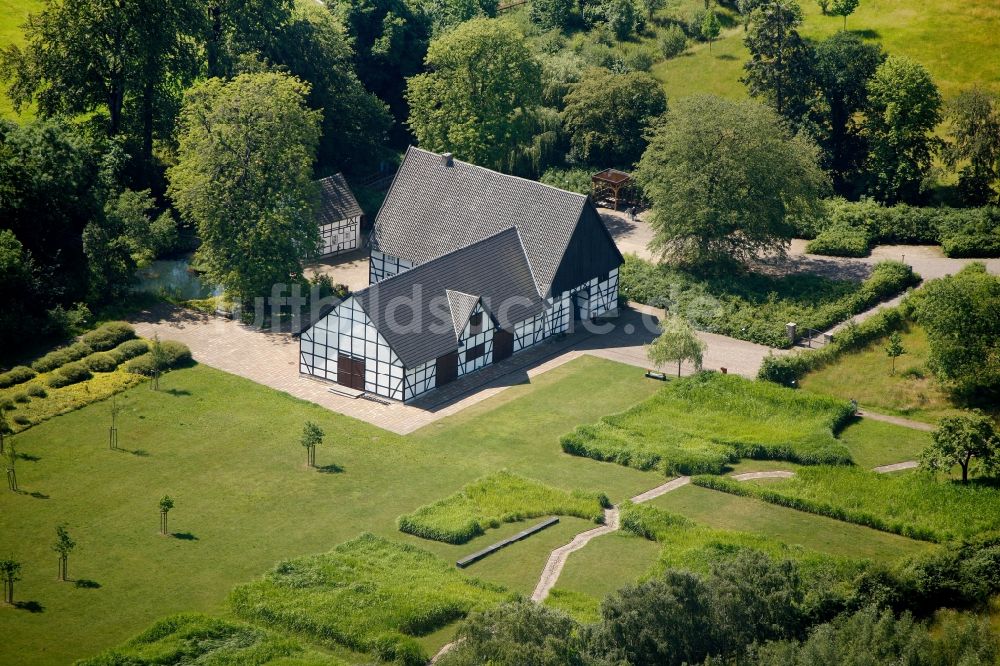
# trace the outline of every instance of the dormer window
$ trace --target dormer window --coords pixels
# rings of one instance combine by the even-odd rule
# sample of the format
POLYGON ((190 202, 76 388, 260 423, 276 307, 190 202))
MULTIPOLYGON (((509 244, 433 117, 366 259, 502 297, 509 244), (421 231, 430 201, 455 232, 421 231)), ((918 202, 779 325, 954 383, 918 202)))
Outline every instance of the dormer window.
POLYGON ((473 314, 470 318, 469 323, 471 336, 482 332, 483 328, 483 314, 481 311, 473 314))

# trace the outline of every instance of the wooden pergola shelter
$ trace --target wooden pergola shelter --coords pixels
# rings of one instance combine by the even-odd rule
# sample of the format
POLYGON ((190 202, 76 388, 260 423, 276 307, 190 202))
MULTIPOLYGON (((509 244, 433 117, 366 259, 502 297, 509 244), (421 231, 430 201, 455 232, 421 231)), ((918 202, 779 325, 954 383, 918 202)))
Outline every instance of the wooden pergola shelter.
POLYGON ((596 201, 608 193, 613 200, 614 210, 617 210, 619 202, 621 189, 632 182, 632 177, 629 173, 614 169, 606 169, 592 176, 592 198, 596 201))

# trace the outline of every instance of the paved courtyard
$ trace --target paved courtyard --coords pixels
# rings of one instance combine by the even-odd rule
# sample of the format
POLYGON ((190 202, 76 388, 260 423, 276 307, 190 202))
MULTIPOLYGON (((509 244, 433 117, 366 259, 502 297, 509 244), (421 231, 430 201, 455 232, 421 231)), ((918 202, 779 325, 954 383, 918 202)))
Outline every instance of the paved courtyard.
MULTIPOLYGON (((611 330, 604 332, 582 330, 547 340, 500 363, 464 377, 409 404, 349 397, 331 392, 333 384, 310 378, 298 373, 298 340, 289 334, 261 331, 229 320, 166 305, 158 305, 132 319, 137 331, 141 336, 177 340, 187 344, 198 362, 251 380, 399 434, 405 434, 492 396, 514 385, 530 382, 531 378, 585 354, 589 354, 636 366, 638 374, 648 365, 643 346, 653 339, 658 313, 652 309, 624 309, 619 317, 609 321, 611 330)), ((766 347, 711 334, 700 334, 708 345, 704 366, 754 377, 762 360, 770 351, 766 347)), ((690 374, 694 369, 684 364, 683 373, 690 374)))

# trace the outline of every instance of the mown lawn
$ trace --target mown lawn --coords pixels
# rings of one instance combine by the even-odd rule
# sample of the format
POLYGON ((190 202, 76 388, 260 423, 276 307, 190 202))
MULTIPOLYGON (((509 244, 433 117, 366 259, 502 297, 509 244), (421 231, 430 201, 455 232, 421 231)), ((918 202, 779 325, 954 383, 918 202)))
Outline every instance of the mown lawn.
POLYGON ((901 334, 905 354, 896 359, 896 373, 891 374, 891 362, 885 352, 886 340, 878 340, 862 350, 845 354, 835 363, 805 375, 800 381, 800 387, 806 391, 834 396, 843 399, 856 399, 862 407, 867 407, 874 411, 900 415, 933 424, 942 417, 957 412, 946 394, 940 388, 927 366, 929 351, 926 333, 920 325, 912 324, 901 334))
MULTIPOLYGON (((42 0, 0 0, 0 48, 12 44, 23 44, 24 38, 22 27, 26 21, 29 13, 40 11, 43 6, 42 0)), ((30 110, 22 110, 22 115, 16 114, 10 101, 6 94, 6 85, 0 80, 0 118, 23 120, 31 115, 30 110)))
MULTIPOLYGON (((926 67, 947 99, 964 89, 977 83, 1000 93, 1000 73, 995 66, 995 54, 1000 44, 1000 6, 993 0, 866 0, 848 20, 847 28, 866 38, 880 41, 887 52, 912 58, 926 67)), ((708 93, 737 98, 747 97, 746 88, 740 81, 748 53, 742 42, 744 34, 741 27, 726 30, 709 51, 708 44, 694 44, 685 55, 659 63, 653 67, 653 75, 663 83, 669 100, 701 93, 708 93)), ((805 17, 802 32, 804 36, 820 39, 832 35, 843 27, 843 18, 822 15, 816 1, 799 2, 805 17)))
MULTIPOLYGON (((429 550, 450 562, 525 526, 510 524, 459 547, 398 533, 396 517, 454 492, 475 479, 504 468, 562 489, 603 490, 615 503, 662 482, 661 476, 565 455, 558 445, 559 436, 597 415, 619 411, 649 396, 655 388, 635 368, 586 356, 403 438, 203 365, 168 374, 159 393, 142 386, 126 392, 126 410, 119 420, 120 447, 133 453, 108 451, 109 404, 103 401, 41 424, 15 437, 25 458, 18 462, 18 477, 25 494, 0 493, 0 553, 13 555, 25 565, 16 596, 38 611, 0 609, 6 638, 0 645, 0 663, 40 664, 65 663, 122 642, 168 614, 184 611, 224 613, 227 594, 238 584, 251 581, 284 559, 323 553, 365 531, 429 550), (97 589, 56 582, 56 558, 50 549, 56 524, 65 521, 78 546, 69 562, 69 577, 97 582, 97 589), (339 465, 337 474, 305 470, 298 436, 306 419, 316 421, 328 434, 317 454, 318 465, 339 465), (166 493, 175 499, 169 528, 181 538, 158 537, 158 500, 166 493)), ((544 532, 470 568, 469 574, 519 590, 531 591, 550 549, 566 542, 579 525, 544 532)))

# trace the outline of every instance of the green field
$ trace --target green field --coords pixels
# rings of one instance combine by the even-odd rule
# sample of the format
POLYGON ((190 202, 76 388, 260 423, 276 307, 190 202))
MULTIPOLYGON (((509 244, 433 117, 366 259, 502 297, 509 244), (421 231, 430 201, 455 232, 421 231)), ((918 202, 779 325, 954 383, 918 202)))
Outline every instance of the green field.
MULTIPOLYGON (((396 517, 452 493, 476 479, 504 468, 564 490, 601 488, 615 503, 663 482, 661 476, 563 454, 557 438, 593 415, 623 410, 649 396, 656 388, 632 367, 585 356, 403 438, 203 365, 167 374, 158 393, 143 386, 125 393, 126 412, 119 419, 121 453, 107 450, 108 403, 98 403, 41 424, 15 437, 25 458, 18 462, 18 477, 25 494, 0 493, 0 552, 19 558, 24 566, 16 597, 37 611, 1 609, 6 637, 0 648, 0 663, 65 663, 120 643, 168 614, 185 611, 223 613, 229 590, 263 574, 281 560, 325 552, 365 531, 426 549, 450 562, 524 528, 511 523, 459 547, 398 533, 396 517), (65 521, 79 545, 68 562, 71 579, 95 581, 98 588, 56 582, 56 559, 50 548, 56 524, 65 521), (330 474, 305 469, 298 435, 306 419, 317 422, 328 435, 316 454, 319 466, 337 465, 342 471, 330 474), (166 493, 176 500, 169 525, 176 538, 158 537, 158 499, 166 493)), ((470 567, 469 574, 523 593, 531 591, 550 551, 594 523, 569 517, 559 525, 470 567)), ((448 640, 446 632, 428 637, 427 651, 448 640)))
POLYGON ((740 482, 720 477, 695 477, 694 482, 700 485, 842 520, 893 533, 931 541, 945 541, 970 538, 980 534, 1000 530, 1000 489, 984 484, 971 483, 966 486, 948 479, 938 480, 924 473, 880 474, 853 467, 814 467, 798 469, 794 478, 776 480, 762 486, 753 481, 740 482))
MULTIPOLYGON (((848 18, 848 29, 880 42, 887 52, 910 57, 927 67, 946 99, 977 83, 1000 93, 1000 71, 996 66, 996 54, 1000 44, 1000 5, 993 0, 863 0, 855 13, 848 18)), ((739 81, 748 53, 742 42, 743 30, 738 27, 727 30, 709 51, 708 44, 694 44, 685 55, 654 65, 653 75, 663 83, 669 100, 701 93, 708 93, 737 98, 746 96, 746 87, 739 81)), ((805 17, 802 32, 805 37, 824 38, 843 28, 843 18, 822 15, 815 1, 800 2, 805 17)), ((675 6, 685 4, 689 0, 679 0, 675 6)))
POLYGON ((845 402, 800 392, 768 383, 750 381, 734 375, 704 373, 696 376, 671 381, 650 399, 620 414, 604 417, 599 423, 584 425, 562 438, 562 447, 569 453, 643 469, 657 469, 666 475, 722 472, 739 458, 782 459, 808 464, 842 464, 851 462, 849 451, 834 435, 850 418, 850 406, 845 402))
POLYGON ((807 374, 800 381, 800 387, 811 392, 835 396, 842 399, 856 399, 862 407, 867 407, 874 411, 900 415, 932 424, 943 416, 955 413, 956 409, 937 383, 927 366, 929 351, 926 333, 919 325, 912 324, 902 334, 902 342, 906 353, 896 359, 896 372, 892 375, 890 361, 885 352, 886 339, 876 341, 864 349, 842 355, 837 362, 807 374))
MULTIPOLYGON (((24 40, 22 28, 27 19, 29 13, 39 11, 43 5, 42 0, 0 0, 0 48, 12 44, 23 44, 24 40)), ((23 110, 20 118, 14 111, 12 105, 6 94, 6 86, 4 85, 0 97, 0 118, 18 118, 23 119, 31 115, 30 110, 23 110)))
POLYGON ((566 492, 505 471, 501 471, 467 485, 459 492, 400 517, 398 522, 401 531, 424 538, 455 544, 462 544, 504 523, 511 523, 547 515, 574 516, 598 522, 603 521, 603 509, 609 505, 606 496, 579 491, 566 492))

